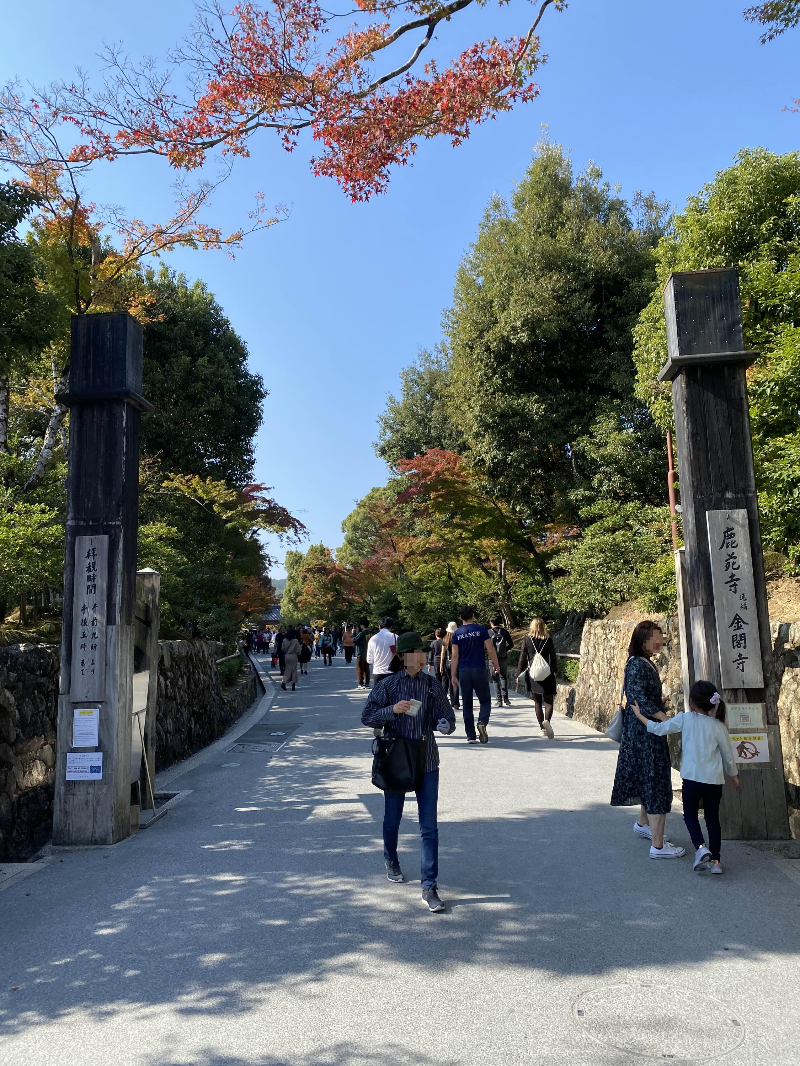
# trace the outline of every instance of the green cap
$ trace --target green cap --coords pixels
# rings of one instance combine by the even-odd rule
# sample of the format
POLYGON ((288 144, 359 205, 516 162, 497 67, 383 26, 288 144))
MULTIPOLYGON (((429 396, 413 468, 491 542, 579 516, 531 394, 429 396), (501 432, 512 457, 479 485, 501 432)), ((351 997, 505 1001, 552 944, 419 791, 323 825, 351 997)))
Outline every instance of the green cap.
POLYGON ((430 647, 430 641, 424 641, 418 633, 411 631, 402 634, 399 638, 396 646, 397 654, 401 655, 407 652, 416 651, 428 651, 430 647))

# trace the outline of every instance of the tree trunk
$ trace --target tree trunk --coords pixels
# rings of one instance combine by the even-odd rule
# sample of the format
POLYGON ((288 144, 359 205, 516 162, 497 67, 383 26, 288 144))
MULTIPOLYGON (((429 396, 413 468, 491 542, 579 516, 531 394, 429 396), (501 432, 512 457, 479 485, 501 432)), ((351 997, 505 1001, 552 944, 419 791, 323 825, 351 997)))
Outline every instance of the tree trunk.
POLYGON ((0 598, 0 626, 4 623, 6 615, 8 612, 8 606, 6 598, 0 598))
POLYGON ((27 608, 26 606, 25 593, 24 591, 19 594, 19 620, 20 626, 26 626, 28 622, 27 608))
MULTIPOLYGON (((45 434, 41 449, 34 469, 24 487, 24 491, 29 491, 39 483, 53 461, 55 450, 59 442, 61 426, 69 408, 56 400, 45 434)), ((69 366, 62 371, 58 383, 57 392, 62 392, 67 390, 69 382, 69 366)))

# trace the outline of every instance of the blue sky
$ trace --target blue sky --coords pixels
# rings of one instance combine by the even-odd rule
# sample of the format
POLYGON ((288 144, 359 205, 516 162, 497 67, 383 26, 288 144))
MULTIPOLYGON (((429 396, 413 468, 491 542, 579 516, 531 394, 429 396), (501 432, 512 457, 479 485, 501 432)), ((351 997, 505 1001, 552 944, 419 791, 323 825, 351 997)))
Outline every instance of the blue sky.
MULTIPOLYGON (((464 146, 454 150, 445 140, 422 144, 412 165, 397 171, 387 193, 366 204, 352 205, 333 182, 311 176, 308 140, 290 157, 266 136, 217 194, 208 219, 235 230, 250 211, 254 191, 263 189, 267 202, 291 205, 289 220, 251 239, 232 261, 224 253, 180 251, 165 258, 170 265, 206 282, 249 347, 252 368, 262 374, 270 391, 257 444, 257 479, 275 487, 275 497, 307 523, 313 541, 338 546, 342 519, 373 485, 384 483, 387 472, 370 447, 387 394, 397 390, 399 370, 440 338, 440 315, 449 302, 457 263, 473 238, 488 198, 496 191, 506 196, 524 171, 545 123, 553 140, 565 144, 579 169, 592 159, 627 196, 637 189, 652 190, 678 207, 747 145, 783 152, 798 148, 800 117, 781 110, 800 92, 797 58, 800 32, 760 46, 757 28, 742 19, 743 0, 572 0, 565 13, 546 12, 540 31, 548 62, 538 73, 540 98, 478 129, 464 146)), ((5 5, 0 51, 0 75, 40 83, 70 75, 75 64, 95 72, 102 42, 123 41, 130 54, 159 53, 181 36, 194 10, 185 0, 140 0, 135 4, 39 0, 35 5, 5 5)), ((169 210, 169 174, 161 161, 135 161, 97 167, 87 183, 92 200, 121 204, 130 215, 153 220, 169 210)), ((454 54, 479 35, 507 36, 524 28, 532 6, 513 0, 508 7, 472 10, 436 42, 440 56, 454 54)))

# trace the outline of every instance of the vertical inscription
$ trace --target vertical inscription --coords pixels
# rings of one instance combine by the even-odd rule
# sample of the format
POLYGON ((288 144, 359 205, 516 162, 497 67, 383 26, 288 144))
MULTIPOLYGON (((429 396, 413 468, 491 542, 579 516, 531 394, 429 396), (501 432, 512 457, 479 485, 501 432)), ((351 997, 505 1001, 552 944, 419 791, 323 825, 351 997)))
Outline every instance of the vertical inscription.
POLYGON ((731 689, 764 687, 758 622, 747 513, 745 509, 706 511, 709 540, 715 612, 722 686, 731 689))
POLYGON ((73 634, 70 702, 99 701, 104 700, 105 670, 107 586, 108 568, 108 535, 76 536, 73 599, 73 634))

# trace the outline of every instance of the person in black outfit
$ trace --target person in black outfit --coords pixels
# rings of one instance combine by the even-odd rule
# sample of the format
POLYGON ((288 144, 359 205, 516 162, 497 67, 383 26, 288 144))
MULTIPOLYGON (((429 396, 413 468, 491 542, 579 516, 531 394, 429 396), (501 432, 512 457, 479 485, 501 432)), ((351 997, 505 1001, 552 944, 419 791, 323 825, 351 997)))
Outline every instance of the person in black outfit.
POLYGON ((439 682, 442 683, 442 670, 441 665, 444 629, 438 627, 435 631, 435 639, 431 642, 430 649, 428 656, 428 666, 433 669, 434 675, 439 682))
POLYGON ((534 702, 536 715, 542 735, 552 739, 554 735, 551 723, 556 686, 556 678, 558 666, 556 652, 547 627, 542 618, 533 618, 530 624, 529 631, 522 644, 519 663, 519 676, 525 671, 525 681, 528 692, 534 702), (544 658, 550 669, 549 674, 540 682, 530 677, 530 672, 525 669, 533 663, 537 652, 544 658))
POLYGON ((279 631, 276 635, 275 639, 275 643, 278 656, 279 668, 282 677, 285 670, 285 657, 282 649, 287 636, 285 627, 281 626, 279 631))
POLYGON ((496 693, 496 707, 510 706, 510 700, 508 694, 507 672, 508 664, 508 653, 514 646, 514 642, 509 632, 502 626, 503 618, 498 615, 491 619, 490 636, 496 652, 500 669, 493 677, 496 693))

